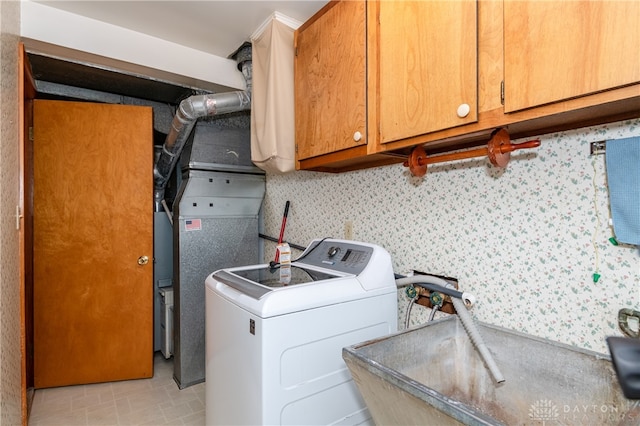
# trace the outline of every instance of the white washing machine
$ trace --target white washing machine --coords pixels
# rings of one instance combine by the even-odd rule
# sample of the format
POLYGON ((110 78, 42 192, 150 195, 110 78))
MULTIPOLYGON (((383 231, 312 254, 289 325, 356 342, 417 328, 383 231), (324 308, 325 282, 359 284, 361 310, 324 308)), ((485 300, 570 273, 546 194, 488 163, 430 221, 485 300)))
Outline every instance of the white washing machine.
POLYGON ((374 424, 342 358, 342 347, 389 334, 397 330, 397 292, 390 256, 383 248, 372 244, 332 239, 314 240, 300 257, 292 262, 290 271, 265 264, 219 270, 206 278, 206 425, 279 425, 330 424, 343 425, 374 424))

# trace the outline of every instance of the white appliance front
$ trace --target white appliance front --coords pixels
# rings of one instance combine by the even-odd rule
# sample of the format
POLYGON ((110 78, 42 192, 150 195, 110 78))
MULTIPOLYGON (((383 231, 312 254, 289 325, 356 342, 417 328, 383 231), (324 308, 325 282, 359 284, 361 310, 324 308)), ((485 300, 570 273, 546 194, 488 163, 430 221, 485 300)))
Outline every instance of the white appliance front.
MULTIPOLYGON (((359 275, 341 274, 337 277, 277 289, 248 300, 246 292, 218 282, 212 273, 206 280, 206 419, 207 425, 283 425, 328 424, 345 425, 374 424, 342 358, 343 347, 386 335, 397 330, 397 293, 390 260, 381 263, 380 253, 375 253, 376 263, 369 262, 359 275), (369 291, 358 279, 360 275, 372 277, 387 284, 371 283, 369 291), (364 273, 368 267, 377 269, 368 275, 364 273), (265 316, 264 312, 279 313, 265 316)), ((243 269, 264 268, 269 265, 256 265, 243 269)), ((331 275, 336 271, 326 270, 331 275)))

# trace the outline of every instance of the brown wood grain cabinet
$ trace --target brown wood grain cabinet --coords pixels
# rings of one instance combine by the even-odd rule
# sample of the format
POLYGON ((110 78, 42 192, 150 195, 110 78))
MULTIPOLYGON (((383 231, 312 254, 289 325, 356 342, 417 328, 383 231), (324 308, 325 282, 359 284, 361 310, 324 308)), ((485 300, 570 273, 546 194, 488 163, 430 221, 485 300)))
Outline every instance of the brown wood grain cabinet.
POLYGON ((484 0, 455 1, 347 1, 331 2, 297 30, 295 38, 296 146, 299 169, 339 172, 403 161, 414 145, 424 145, 429 154, 485 144, 494 130, 503 127, 515 138, 574 128, 640 116, 640 25, 640 1, 594 1, 559 2, 484 0))
POLYGON ((505 112, 512 112, 579 97, 639 83, 640 77, 640 1, 557 1, 551 2, 529 1, 505 1, 504 6, 504 34, 505 112))
POLYGON ((306 159, 343 150, 366 145, 366 40, 365 1, 346 1, 331 4, 298 31, 295 38, 295 76, 296 151, 298 159, 306 159))
POLYGON ((418 135, 455 127, 477 121, 477 9, 475 0, 459 1, 392 1, 370 2, 368 6, 368 29, 370 33, 368 48, 369 91, 368 96, 369 137, 374 139, 374 144, 384 144, 409 138, 418 135))
POLYGON ((296 32, 295 84, 296 102, 296 150, 300 168, 321 169, 325 164, 357 166, 363 159, 380 164, 400 161, 400 157, 375 154, 384 144, 475 121, 477 117, 476 1, 408 2, 380 2, 346 1, 330 3, 296 32), (454 48, 458 53, 450 54, 454 48))

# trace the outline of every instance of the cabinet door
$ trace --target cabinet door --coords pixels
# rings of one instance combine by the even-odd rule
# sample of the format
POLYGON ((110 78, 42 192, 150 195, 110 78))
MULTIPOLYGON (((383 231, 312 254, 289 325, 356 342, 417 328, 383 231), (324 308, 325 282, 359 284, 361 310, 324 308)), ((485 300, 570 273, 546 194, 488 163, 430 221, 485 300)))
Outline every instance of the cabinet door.
POLYGON ((640 81, 640 2, 636 1, 505 1, 504 7, 505 71, 505 111, 510 112, 585 95, 634 83, 640 81))
POLYGON ((366 66, 365 59, 365 3, 361 1, 345 1, 329 5, 329 9, 299 29, 296 35, 295 79, 296 145, 298 159, 304 159, 366 144, 366 82, 365 78, 366 66), (353 137, 359 131, 360 137, 353 137))
MULTIPOLYGON (((378 43, 370 45, 369 66, 376 66, 379 73, 378 111, 370 111, 378 116, 381 144, 477 121, 477 4, 475 0, 456 1, 386 1, 376 2, 368 7, 379 7, 378 23, 369 22, 369 26, 378 25, 378 43), (458 107, 463 104, 469 105, 469 113, 461 117, 457 114, 458 107), (371 49, 376 48, 378 57, 373 65, 371 49)), ((369 84, 376 83, 370 77, 369 84)))

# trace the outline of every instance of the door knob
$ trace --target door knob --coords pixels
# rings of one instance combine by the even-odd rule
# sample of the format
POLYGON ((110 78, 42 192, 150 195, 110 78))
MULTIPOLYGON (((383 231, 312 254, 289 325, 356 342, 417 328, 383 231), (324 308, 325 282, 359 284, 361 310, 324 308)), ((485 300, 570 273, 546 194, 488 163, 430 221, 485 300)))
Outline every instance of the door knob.
POLYGON ((149 260, 148 256, 143 256, 145 255, 138 257, 138 265, 146 265, 149 261, 149 260))

